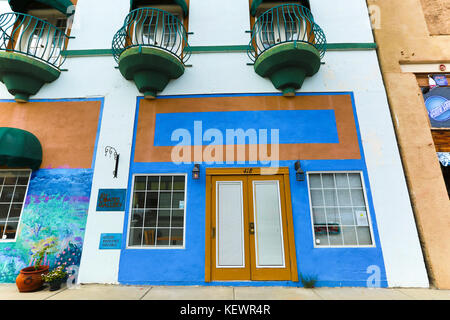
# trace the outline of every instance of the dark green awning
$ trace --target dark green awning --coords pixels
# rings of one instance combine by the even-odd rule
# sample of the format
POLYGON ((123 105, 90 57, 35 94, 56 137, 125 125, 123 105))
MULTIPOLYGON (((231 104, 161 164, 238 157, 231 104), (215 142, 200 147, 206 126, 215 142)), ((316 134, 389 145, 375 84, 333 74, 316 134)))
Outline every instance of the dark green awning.
MULTIPOLYGON (((170 0, 181 7, 183 11, 185 17, 188 13, 188 6, 185 0, 170 0)), ((134 4, 139 2, 139 0, 130 0, 130 4, 132 9, 134 9, 134 4)))
POLYGON ((0 166, 6 166, 10 168, 25 167, 35 170, 39 169, 42 162, 42 146, 36 136, 29 132, 20 129, 5 127, 0 127, 0 166))
POLYGON ((47 5, 69 16, 73 14, 75 10, 67 10, 73 5, 71 1, 72 0, 8 0, 9 4, 11 8, 14 12, 27 13, 26 11, 28 6, 31 2, 39 2, 43 4, 47 5))
MULTIPOLYGON (((253 0, 252 3, 250 11, 252 16, 255 16, 257 8, 264 2, 280 2, 276 0, 253 0)), ((294 0, 292 1, 283 1, 279 4, 287 4, 291 3, 300 4, 310 9, 310 7, 309 0, 294 0)))

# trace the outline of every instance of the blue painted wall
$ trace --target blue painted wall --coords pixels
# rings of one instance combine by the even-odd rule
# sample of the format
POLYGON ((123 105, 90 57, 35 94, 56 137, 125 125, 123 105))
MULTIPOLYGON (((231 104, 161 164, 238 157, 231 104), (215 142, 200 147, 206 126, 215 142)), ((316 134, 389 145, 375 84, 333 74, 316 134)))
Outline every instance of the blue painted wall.
MULTIPOLYGON (((137 163, 133 162, 134 141, 133 145, 124 228, 119 270, 119 282, 125 284, 186 285, 223 285, 246 286, 275 285, 302 286, 301 282, 282 281, 248 282, 204 282, 205 270, 205 165, 201 165, 201 180, 192 180, 191 175, 193 165, 166 163, 137 163), (126 249, 126 242, 128 231, 128 219, 132 186, 132 174, 156 174, 187 173, 186 227, 185 249, 126 249)), ((366 270, 373 265, 380 267, 381 287, 387 286, 384 264, 370 188, 356 114, 354 108, 355 120, 358 131, 358 137, 361 153, 361 160, 320 160, 302 161, 302 168, 306 171, 362 171, 364 178, 375 243, 375 247, 357 248, 314 248, 307 181, 300 182, 295 180, 294 161, 279 161, 279 167, 290 167, 290 181, 298 273, 306 276, 315 275, 318 280, 317 286, 366 286, 369 275, 366 270)), ((218 167, 245 167, 245 165, 220 165, 218 167)), ((253 164, 248 167, 263 167, 268 165, 253 164)), ((215 165, 209 165, 206 167, 216 167, 215 165)))
MULTIPOLYGON (((213 112, 177 113, 156 113, 154 146, 199 145, 199 141, 192 140, 192 143, 180 143, 171 139, 171 135, 165 133, 171 133, 180 128, 187 129, 193 135, 195 122, 201 121, 201 128, 203 133, 212 128, 220 131, 225 139, 227 129, 241 129, 245 131, 249 129, 253 129, 257 132, 262 129, 274 129, 283 128, 283 133, 280 137, 279 143, 284 144, 309 143, 339 143, 334 110, 272 110, 268 111, 247 111, 213 112)), ((217 142, 201 141, 202 145, 211 145, 223 144, 217 142)))

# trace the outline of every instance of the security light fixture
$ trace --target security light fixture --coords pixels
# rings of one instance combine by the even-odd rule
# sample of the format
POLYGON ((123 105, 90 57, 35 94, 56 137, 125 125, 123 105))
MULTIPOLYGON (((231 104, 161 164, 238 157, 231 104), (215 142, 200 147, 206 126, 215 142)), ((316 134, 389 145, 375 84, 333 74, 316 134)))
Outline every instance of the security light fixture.
POLYGON ((295 163, 296 179, 298 181, 304 181, 305 179, 305 173, 302 169, 301 167, 300 160, 299 160, 295 163))
POLYGON ((195 164, 193 169, 192 172, 192 177, 194 180, 198 180, 200 177, 200 166, 199 164, 195 164))

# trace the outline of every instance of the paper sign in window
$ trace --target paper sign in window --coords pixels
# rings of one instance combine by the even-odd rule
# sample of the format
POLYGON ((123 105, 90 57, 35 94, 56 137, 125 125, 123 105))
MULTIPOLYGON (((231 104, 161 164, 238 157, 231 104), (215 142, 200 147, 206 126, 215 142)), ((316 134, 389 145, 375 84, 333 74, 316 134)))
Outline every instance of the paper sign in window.
POLYGON ((367 215, 366 211, 355 211, 355 213, 358 227, 359 226, 369 226, 368 221, 367 215))

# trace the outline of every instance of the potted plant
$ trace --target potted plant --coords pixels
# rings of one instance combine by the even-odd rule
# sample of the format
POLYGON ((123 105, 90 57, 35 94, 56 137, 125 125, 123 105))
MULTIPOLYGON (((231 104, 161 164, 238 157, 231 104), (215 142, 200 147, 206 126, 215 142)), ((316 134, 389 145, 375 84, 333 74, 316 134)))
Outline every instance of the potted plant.
POLYGON ((48 273, 47 274, 43 274, 42 277, 45 283, 48 283, 50 286, 50 291, 55 291, 60 289, 61 287, 62 282, 67 278, 68 274, 65 269, 65 264, 61 265, 62 266, 57 267, 48 273))
POLYGON ((25 268, 21 270, 16 280, 16 284, 20 292, 30 292, 38 290, 42 287, 43 283, 42 274, 48 273, 49 269, 49 265, 43 265, 44 257, 49 254, 54 253, 53 251, 57 244, 56 237, 51 237, 46 239, 43 239, 36 244, 36 246, 31 249, 32 253, 32 258, 34 261, 34 265, 25 268))

